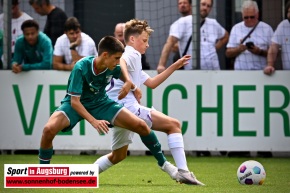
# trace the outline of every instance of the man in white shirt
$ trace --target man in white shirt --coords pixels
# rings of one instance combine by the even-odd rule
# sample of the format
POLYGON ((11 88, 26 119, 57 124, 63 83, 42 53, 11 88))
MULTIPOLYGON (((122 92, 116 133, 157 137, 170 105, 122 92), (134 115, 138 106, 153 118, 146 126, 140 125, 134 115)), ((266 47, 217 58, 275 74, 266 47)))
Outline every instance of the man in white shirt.
POLYGON ((76 17, 71 17, 67 19, 64 27, 65 31, 63 35, 58 38, 54 47, 53 65, 53 69, 60 70, 68 70, 68 71, 72 70, 76 62, 80 59, 86 56, 97 56, 97 52, 94 40, 89 36, 81 31, 81 27, 76 17))
POLYGON ((283 20, 278 26, 272 38, 272 42, 268 52, 267 61, 267 65, 264 69, 264 73, 268 75, 271 75, 275 70, 274 66, 279 50, 280 46, 281 47, 282 67, 283 70, 290 70, 290 19, 290 1, 288 1, 285 7, 285 10, 287 14, 287 19, 283 20))
MULTIPOLYGON (((26 13, 22 11, 21 10, 19 6, 19 1, 17 0, 12 0, 12 8, 11 12, 12 16, 11 25, 11 52, 13 57, 14 52, 16 39, 21 35, 23 34, 23 31, 21 30, 21 26, 24 21, 32 19, 34 19, 26 13)), ((2 30, 3 32, 4 26, 4 13, 0 14, 0 30, 2 30)), ((2 0, 1 2, 3 3, 2 0)))
POLYGON ((271 42, 271 38, 273 34, 273 31, 270 25, 266 24, 265 22, 259 21, 259 9, 256 2, 251 0, 248 0, 243 3, 241 12, 242 10, 243 21, 235 25, 234 26, 231 31, 229 41, 227 45, 226 56, 230 58, 235 58, 234 67, 235 70, 263 70, 266 65, 267 52, 271 42), (241 42, 253 28, 254 30, 245 41, 241 43, 241 42))
MULTIPOLYGON (((213 5, 213 0, 201 0, 200 5, 200 11, 201 25, 200 32, 201 60, 201 64, 200 69, 205 70, 219 70, 220 68, 218 58, 216 51, 226 44, 228 40, 228 33, 215 19, 211 19, 207 18, 207 17, 211 10, 213 5)), ((170 30, 169 36, 163 48, 162 52, 157 69, 158 73, 160 73, 165 70, 166 62, 169 56, 170 51, 174 45, 178 42, 179 48, 179 52, 182 57, 184 51, 188 51, 184 54, 192 55, 192 45, 191 40, 187 50, 186 49, 187 44, 190 39, 192 35, 192 15, 187 15, 189 16, 182 17, 176 21, 171 25, 170 30)), ((193 69, 192 60, 184 67, 185 70, 189 70, 193 69)))

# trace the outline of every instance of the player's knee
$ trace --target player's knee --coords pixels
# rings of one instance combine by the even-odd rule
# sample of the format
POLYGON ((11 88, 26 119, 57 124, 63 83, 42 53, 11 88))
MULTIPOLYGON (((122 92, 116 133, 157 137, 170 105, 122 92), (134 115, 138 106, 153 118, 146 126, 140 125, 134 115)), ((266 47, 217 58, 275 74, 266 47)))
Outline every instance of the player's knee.
POLYGON ((149 135, 151 130, 150 129, 146 123, 145 121, 141 120, 139 120, 138 123, 139 124, 135 127, 138 128, 137 133, 141 136, 145 136, 149 135))
POLYGON ((41 134, 47 138, 54 138, 57 133, 58 132, 55 132, 53 128, 51 126, 47 125, 46 124, 43 130, 43 134, 41 134))
POLYGON ((181 131, 181 126, 180 122, 176 119, 175 118, 171 118, 170 123, 171 123, 171 127, 172 129, 171 130, 175 133, 180 133, 181 131))

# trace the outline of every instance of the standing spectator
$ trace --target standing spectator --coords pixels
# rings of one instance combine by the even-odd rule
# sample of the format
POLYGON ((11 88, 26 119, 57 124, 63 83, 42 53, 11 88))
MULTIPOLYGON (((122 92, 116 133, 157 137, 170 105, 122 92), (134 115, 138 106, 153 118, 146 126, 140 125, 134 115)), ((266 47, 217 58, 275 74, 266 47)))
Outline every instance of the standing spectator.
POLYGON ((54 47, 53 65, 53 69, 60 70, 72 70, 76 62, 80 59, 86 56, 96 56, 97 54, 96 46, 94 40, 88 35, 82 32, 81 31, 81 26, 76 17, 69 17, 66 22, 64 26, 64 34, 58 38, 54 47))
POLYGON ((266 62, 267 52, 270 45, 271 39, 273 32, 272 28, 267 24, 265 22, 259 21, 259 11, 256 1, 248 0, 243 2, 242 9, 242 13, 243 21, 233 26, 230 35, 229 41, 227 45, 226 56, 230 58, 235 58, 234 67, 235 70, 262 70, 266 66, 266 62))
MULTIPOLYGON (((17 0, 12 0, 12 8, 11 12, 12 16, 11 25, 11 50, 12 56, 13 58, 15 44, 16 40, 19 36, 23 34, 21 28, 22 23, 25 21, 33 18, 26 13, 22 11, 21 10, 19 6, 19 1, 17 0)), ((4 21, 4 13, 0 14, 0 30, 3 31, 4 21)), ((1 5, 3 5, 3 0, 1 0, 1 5)), ((11 66, 8 66, 9 69, 11 69, 11 66)), ((2 57, 2 54, 1 55, 2 57)))
MULTIPOLYGON (((200 27, 201 35, 201 44, 200 42, 201 50, 201 70, 207 70, 220 69, 219 64, 218 58, 216 50, 220 48, 227 43, 228 37, 228 32, 214 19, 207 18, 207 17, 211 10, 213 4, 213 0, 201 0, 200 5, 201 29, 200 27)), ((170 30, 169 36, 163 48, 162 52, 157 69, 158 73, 160 73, 165 70, 166 62, 169 56, 170 51, 174 45, 178 42, 180 55, 186 54, 191 55, 192 45, 191 41, 192 31, 192 15, 188 15, 179 19, 171 25, 170 30), (189 41, 189 46, 186 53, 183 52, 187 49, 186 48, 189 41)), ((192 70, 192 60, 183 68, 186 70, 192 70)))
POLYGON ((26 20, 21 26, 23 33, 16 41, 15 48, 14 56, 12 62, 12 71, 15 73, 19 73, 23 71, 33 70, 40 69, 51 69, 53 48, 52 49, 51 41, 49 37, 43 33, 39 31, 39 26, 37 22, 33 20, 26 20))
POLYGON ((67 16, 65 12, 61 9, 55 6, 50 3, 50 0, 29 0, 30 5, 34 8, 35 12, 36 12, 42 16, 46 15, 47 17, 46 23, 44 29, 44 33, 51 39, 52 43, 53 47, 54 46, 57 39, 59 37, 64 34, 64 25, 67 19, 67 16))
MULTIPOLYGON (((178 10, 179 12, 182 16, 183 17, 190 15, 192 15, 192 10, 191 3, 192 5, 192 0, 178 0, 178 10)), ((173 61, 173 63, 177 61, 180 57, 178 45, 178 43, 176 43, 172 48, 172 52, 174 52, 173 61)))
MULTIPOLYGON (((114 33, 114 37, 116 38, 123 43, 124 47, 125 46, 124 37, 124 33, 125 23, 119 23, 117 24, 116 24, 114 33)), ((146 56, 147 55, 143 54, 141 56, 142 69, 144 70, 148 70, 150 69, 150 65, 149 64, 146 60, 146 56)))
POLYGON ((285 7, 286 8, 285 12, 287 13, 287 19, 283 20, 278 26, 272 38, 272 42, 270 47, 268 51, 267 61, 267 65, 264 69, 264 73, 268 75, 271 75, 275 70, 274 66, 279 50, 279 48, 281 48, 282 64, 282 69, 285 70, 290 70, 290 19, 290 1, 288 1, 285 7))

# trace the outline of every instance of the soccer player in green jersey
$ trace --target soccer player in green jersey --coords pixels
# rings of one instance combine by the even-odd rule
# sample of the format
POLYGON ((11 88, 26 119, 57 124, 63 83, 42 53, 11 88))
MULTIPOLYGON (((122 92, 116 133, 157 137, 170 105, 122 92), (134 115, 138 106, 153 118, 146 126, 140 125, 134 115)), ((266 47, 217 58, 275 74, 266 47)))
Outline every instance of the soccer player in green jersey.
POLYGON ((53 153, 53 140, 57 133, 61 131, 65 132, 72 130, 77 123, 83 119, 87 120, 99 133, 108 133, 109 129, 108 125, 110 124, 118 126, 135 132, 142 136, 150 138, 150 130, 146 123, 121 105, 114 101, 108 98, 105 88, 110 82, 112 78, 118 78, 125 82, 119 93, 119 99, 124 98, 128 93, 128 92, 136 87, 129 78, 126 66, 120 67, 119 62, 121 56, 124 51, 124 47, 122 43, 114 37, 107 36, 102 38, 98 46, 98 50, 99 56, 92 56, 86 57, 78 61, 72 71, 68 80, 67 93, 58 109, 53 113, 44 127, 41 139, 39 154, 39 159, 41 164, 49 164, 53 153))

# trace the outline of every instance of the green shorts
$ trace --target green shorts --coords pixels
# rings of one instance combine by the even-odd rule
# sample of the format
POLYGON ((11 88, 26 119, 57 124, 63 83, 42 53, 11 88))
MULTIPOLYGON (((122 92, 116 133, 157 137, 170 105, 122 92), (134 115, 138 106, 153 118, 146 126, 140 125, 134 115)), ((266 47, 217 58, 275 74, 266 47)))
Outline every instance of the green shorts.
MULTIPOLYGON (((95 118, 98 120, 106 120, 111 123, 111 128, 112 126, 116 117, 120 111, 123 107, 122 105, 110 99, 108 100, 100 101, 97 105, 92 108, 90 105, 83 104, 88 112, 95 118)), ((70 123, 69 127, 63 129, 62 132, 66 132, 72 130, 75 125, 80 121, 83 119, 72 107, 70 103, 66 102, 64 102, 55 110, 58 111, 62 111, 68 119, 70 123)))

